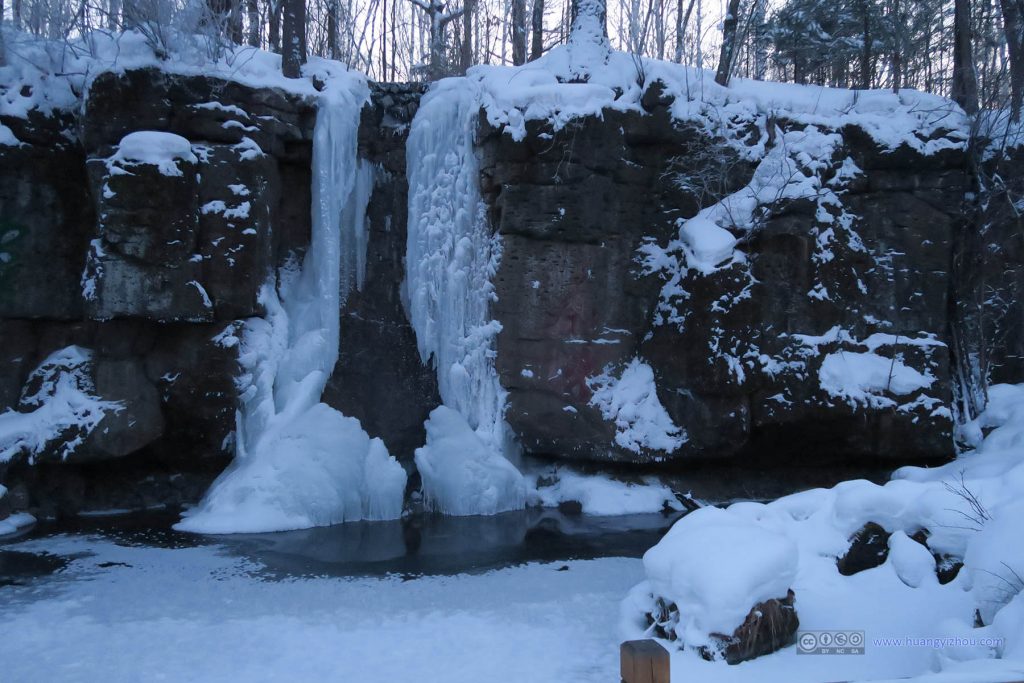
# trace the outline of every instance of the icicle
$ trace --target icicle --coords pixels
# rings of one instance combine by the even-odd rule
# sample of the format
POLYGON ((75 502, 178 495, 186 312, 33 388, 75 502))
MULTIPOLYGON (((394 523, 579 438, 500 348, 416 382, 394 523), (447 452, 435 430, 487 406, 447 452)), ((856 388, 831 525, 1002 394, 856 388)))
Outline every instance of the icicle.
POLYGON ((359 423, 319 401, 338 356, 340 308, 354 283, 361 284, 366 245, 365 214, 373 179, 372 167, 357 164, 357 133, 360 108, 368 93, 364 82, 357 88, 331 87, 321 99, 314 133, 311 243, 300 267, 294 262, 281 271, 277 288, 272 282, 262 287, 261 300, 267 315, 246 322, 241 333, 239 360, 245 372, 239 380, 240 406, 237 416, 236 460, 215 482, 197 508, 187 512, 177 529, 207 533, 261 532, 322 526, 352 520, 397 518, 401 514, 406 474, 379 439, 370 439, 359 423))
POLYGON ((406 296, 421 358, 435 363, 441 398, 447 409, 437 409, 427 423, 428 444, 416 452, 416 463, 424 479, 425 500, 430 508, 451 514, 486 514, 525 506, 525 485, 520 474, 502 455, 507 443, 504 410, 506 395, 499 382, 493 361, 495 337, 502 327, 490 318, 489 307, 495 296, 491 281, 500 259, 500 242, 491 234, 479 188, 479 163, 472 145, 480 103, 476 85, 464 79, 450 79, 436 84, 424 98, 411 129, 407 147, 409 195, 406 296), (474 436, 481 444, 461 449, 462 459, 446 457, 444 443, 466 444, 466 435, 474 436), (466 499, 480 501, 480 505, 467 505, 466 499))

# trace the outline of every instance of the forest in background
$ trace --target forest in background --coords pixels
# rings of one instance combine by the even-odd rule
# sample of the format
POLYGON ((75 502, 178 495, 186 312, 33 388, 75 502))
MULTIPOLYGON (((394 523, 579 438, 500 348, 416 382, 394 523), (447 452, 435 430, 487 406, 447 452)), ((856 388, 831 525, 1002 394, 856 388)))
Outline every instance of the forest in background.
POLYGON ((1019 112, 1024 84, 1024 0, 642 0, 0 0, 5 49, 17 52, 18 42, 38 37, 53 40, 77 39, 95 31, 139 30, 161 51, 183 35, 201 35, 212 54, 243 44, 283 53, 285 72, 294 74, 309 54, 335 59, 380 81, 424 81, 461 73, 475 64, 525 64, 567 40, 579 3, 600 5, 611 47, 628 53, 714 70, 720 84, 736 77, 854 88, 913 88, 952 97, 968 110, 1010 107, 1019 112))

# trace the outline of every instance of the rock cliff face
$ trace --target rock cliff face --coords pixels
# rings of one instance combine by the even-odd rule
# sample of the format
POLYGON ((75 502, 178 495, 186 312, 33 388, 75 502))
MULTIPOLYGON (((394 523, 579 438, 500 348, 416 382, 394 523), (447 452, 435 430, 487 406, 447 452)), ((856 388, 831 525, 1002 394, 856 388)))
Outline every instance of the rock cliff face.
MULTIPOLYGON (((746 258, 707 272, 684 270, 670 292, 640 259, 646 245, 666 244, 675 234, 677 218, 688 218, 749 182, 753 166, 740 162, 720 140, 668 118, 664 102, 652 98, 646 115, 606 112, 604 119, 585 118, 559 131, 534 126, 520 143, 496 131, 483 133, 484 173, 503 247, 494 316, 504 325, 498 341, 498 365, 509 394, 508 420, 528 450, 562 457, 621 462, 660 462, 736 456, 756 460, 835 461, 843 458, 940 459, 952 456, 950 354, 954 246, 969 227, 963 198, 970 185, 965 152, 948 152, 926 157, 905 147, 886 153, 860 128, 824 132, 842 138, 816 176, 836 187, 839 205, 825 208, 809 199, 765 204, 756 226, 740 244, 746 258), (621 438, 632 417, 607 412, 596 377, 619 374, 634 358, 651 368, 658 400, 677 428, 675 448, 653 448, 621 438), (869 364, 881 367, 883 387, 873 386, 869 364), (900 386, 900 375, 908 372, 920 386, 900 386), (844 373, 861 386, 836 386, 844 373)), ((777 120, 779 135, 800 131, 797 125, 777 120)))
MULTIPOLYGON (((492 316, 501 323, 495 364, 508 397, 507 420, 527 453, 566 459, 665 466, 701 459, 838 463, 880 458, 892 463, 949 458, 953 451, 951 408, 966 375, 988 373, 1000 382, 1022 380, 1021 226, 1008 189, 980 179, 964 151, 924 156, 908 148, 884 151, 857 127, 826 132, 840 141, 809 173, 836 192, 837 203, 767 201, 757 214, 757 226, 736 245, 743 255, 694 269, 673 243, 683 220, 749 184, 756 168, 705 129, 671 120, 666 99, 652 86, 640 112, 612 112, 575 121, 559 130, 531 122, 521 142, 483 123, 478 134, 482 190, 502 251, 492 316), (662 438, 644 441, 630 430, 652 419, 662 438), (655 252, 680 266, 672 274, 651 264, 655 252)), ((316 104, 305 98, 216 79, 140 70, 96 78, 82 112, 1 120, 24 144, 0 147, 0 409, 29 413, 42 386, 39 369, 57 350, 82 348, 83 395, 115 404, 87 434, 56 431, 45 449, 0 463, 0 476, 16 506, 52 514, 94 509, 175 504, 196 499, 230 458, 236 402, 237 351, 227 333, 246 318, 263 314, 258 291, 270 273, 309 244, 311 143, 316 104), (190 150, 168 173, 125 157, 117 145, 134 131, 159 131, 186 139, 190 150)), ((381 438, 409 469, 413 450, 424 443, 423 421, 439 401, 434 369, 420 359, 403 302, 407 209, 405 142, 422 90, 416 86, 374 85, 362 116, 358 154, 374 167, 365 278, 342 309, 340 355, 323 399, 381 438)), ((774 119, 772 136, 801 132, 797 123, 774 119)))
POLYGON ((219 340, 234 320, 262 313, 257 294, 268 273, 291 252, 308 243, 311 135, 316 109, 311 101, 209 78, 171 76, 149 69, 97 77, 80 116, 63 115, 3 120, 24 144, 0 149, 0 220, 3 236, 0 297, 0 409, 29 410, 30 373, 55 351, 73 346, 92 353, 86 371, 90 394, 117 404, 76 448, 60 448, 73 435, 57 432, 50 446, 31 456, 23 451, 2 465, 14 494, 45 515, 87 508, 141 507, 195 500, 230 457, 237 394, 233 381, 238 372, 235 350, 219 340), (192 143, 193 159, 178 161, 172 173, 117 157, 117 145, 125 135, 140 130, 173 133, 192 143))

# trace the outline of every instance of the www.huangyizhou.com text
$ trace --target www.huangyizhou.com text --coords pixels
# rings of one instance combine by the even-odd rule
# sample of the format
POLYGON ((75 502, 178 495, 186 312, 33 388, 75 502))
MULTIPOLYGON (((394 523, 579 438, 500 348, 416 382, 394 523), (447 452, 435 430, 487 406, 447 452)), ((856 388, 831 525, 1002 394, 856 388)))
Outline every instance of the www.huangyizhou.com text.
POLYGON ((957 647, 990 647, 997 648, 1003 646, 1005 638, 990 637, 880 637, 871 639, 870 643, 874 646, 892 648, 904 647, 942 649, 957 647))

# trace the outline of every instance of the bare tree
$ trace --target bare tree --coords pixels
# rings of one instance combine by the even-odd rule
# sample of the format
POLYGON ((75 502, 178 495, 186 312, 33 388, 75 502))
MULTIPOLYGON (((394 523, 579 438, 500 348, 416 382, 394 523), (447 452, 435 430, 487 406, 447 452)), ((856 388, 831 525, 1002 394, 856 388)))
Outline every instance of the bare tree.
POLYGON ((675 60, 678 64, 683 62, 684 46, 684 39, 689 22, 696 0, 690 0, 684 14, 683 9, 683 0, 678 0, 677 5, 677 15, 675 43, 675 60))
POLYGON ((474 53, 473 48, 473 25, 475 17, 475 10, 476 0, 465 0, 463 10, 463 40, 461 48, 460 64, 463 74, 472 66, 474 53))
POLYGON ((531 39, 530 60, 533 61, 538 59, 543 55, 544 49, 543 41, 544 19, 545 4, 544 0, 534 0, 531 21, 531 28, 532 34, 531 39))
POLYGON ((951 98, 959 104, 967 113, 972 114, 976 113, 978 109, 978 89, 974 61, 970 12, 970 0, 954 0, 954 55, 951 91, 951 98))
POLYGON ((1011 118, 1015 122, 1020 120, 1022 102, 1024 102, 1024 36, 1022 36, 1022 15, 1024 15, 1024 0, 1000 0, 1007 51, 1009 55, 1011 101, 1010 100, 1011 118))
POLYGON ((858 7, 861 14, 862 26, 862 44, 860 70, 860 87, 865 90, 871 88, 872 43, 873 37, 871 29, 871 4, 872 0, 860 0, 858 7))
POLYGON ((740 0, 729 0, 727 13, 723 20, 722 39, 719 62, 715 78, 715 82, 723 86, 727 86, 730 80, 733 61, 736 50, 736 42, 740 0))
POLYGON ((283 6, 283 0, 268 0, 268 41, 270 49, 277 53, 281 53, 281 26, 283 6))
POLYGON ((904 20, 901 13, 901 4, 900 0, 892 0, 892 6, 890 16, 892 27, 892 53, 890 58, 892 70, 892 88, 894 93, 898 93, 902 86, 903 72, 903 39, 902 41, 903 27, 902 25, 904 20))
POLYGON ((431 81, 442 77, 445 72, 445 31, 449 23, 464 15, 464 9, 446 11, 446 3, 439 0, 409 0, 425 12, 429 21, 429 55, 428 76, 431 81))
POLYGON ((511 0, 511 7, 512 63, 515 65, 521 65, 526 62, 527 48, 526 7, 526 0, 511 0))
POLYGON ((247 41, 250 46, 255 47, 259 47, 261 42, 261 24, 259 10, 257 0, 246 0, 246 7, 248 18, 248 36, 247 41))
POLYGON ((301 76, 301 68, 307 58, 306 31, 306 9, 305 0, 280 0, 282 4, 282 67, 283 73, 286 77, 295 78, 301 76))

